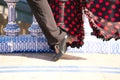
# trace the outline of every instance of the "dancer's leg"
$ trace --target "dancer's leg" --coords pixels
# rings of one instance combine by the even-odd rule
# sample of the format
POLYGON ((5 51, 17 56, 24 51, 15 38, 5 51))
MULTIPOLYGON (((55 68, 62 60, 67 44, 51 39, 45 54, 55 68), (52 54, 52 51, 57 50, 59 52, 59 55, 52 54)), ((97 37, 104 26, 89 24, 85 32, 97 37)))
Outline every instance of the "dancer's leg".
POLYGON ((66 33, 64 32, 58 27, 57 26, 53 16, 52 11, 47 0, 27 0, 29 5, 30 5, 30 6, 35 17, 42 30, 45 35, 45 36, 47 39, 49 44, 52 45, 53 45, 62 41, 65 37, 66 33))

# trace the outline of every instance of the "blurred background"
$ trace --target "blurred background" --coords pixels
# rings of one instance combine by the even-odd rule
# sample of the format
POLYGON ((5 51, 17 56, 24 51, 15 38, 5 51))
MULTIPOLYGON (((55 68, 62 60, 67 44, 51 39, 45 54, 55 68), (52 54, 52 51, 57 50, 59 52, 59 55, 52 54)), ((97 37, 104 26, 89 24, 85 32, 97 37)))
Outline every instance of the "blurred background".
MULTIPOLYGON (((27 0, 20 0, 16 5, 16 11, 17 15, 16 20, 17 24, 19 25, 21 29, 20 34, 28 34, 29 33, 28 30, 27 30, 32 22, 32 14, 30 9, 26 1, 27 0)), ((0 35, 6 34, 5 33, 3 30, 3 29, 6 25, 8 21, 8 8, 6 2, 4 0, 0 0, 0 35)))

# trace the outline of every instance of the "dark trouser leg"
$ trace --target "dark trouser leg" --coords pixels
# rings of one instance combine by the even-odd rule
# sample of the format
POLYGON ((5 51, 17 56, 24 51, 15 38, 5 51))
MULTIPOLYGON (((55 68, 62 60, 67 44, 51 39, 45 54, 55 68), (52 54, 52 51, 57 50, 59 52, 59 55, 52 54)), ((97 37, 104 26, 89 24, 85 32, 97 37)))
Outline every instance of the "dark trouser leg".
POLYGON ((40 25, 43 32, 48 41, 49 44, 52 45, 56 44, 63 40, 66 34, 65 32, 61 31, 62 30, 58 27, 57 26, 55 21, 50 7, 47 0, 27 0, 29 5, 30 5, 30 6, 35 17, 39 25, 40 25))

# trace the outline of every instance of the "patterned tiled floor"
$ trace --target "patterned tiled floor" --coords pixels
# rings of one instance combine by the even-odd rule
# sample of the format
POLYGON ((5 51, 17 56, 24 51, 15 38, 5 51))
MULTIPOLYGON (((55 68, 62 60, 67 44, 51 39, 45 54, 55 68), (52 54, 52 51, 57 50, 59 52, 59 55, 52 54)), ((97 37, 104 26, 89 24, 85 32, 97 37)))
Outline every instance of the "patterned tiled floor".
POLYGON ((0 80, 74 80, 72 79, 77 80, 119 80, 120 78, 120 55, 108 54, 98 54, 92 53, 94 54, 88 53, 68 53, 62 57, 59 61, 56 62, 52 61, 53 54, 28 54, 22 53, 24 54, 0 54, 0 80))

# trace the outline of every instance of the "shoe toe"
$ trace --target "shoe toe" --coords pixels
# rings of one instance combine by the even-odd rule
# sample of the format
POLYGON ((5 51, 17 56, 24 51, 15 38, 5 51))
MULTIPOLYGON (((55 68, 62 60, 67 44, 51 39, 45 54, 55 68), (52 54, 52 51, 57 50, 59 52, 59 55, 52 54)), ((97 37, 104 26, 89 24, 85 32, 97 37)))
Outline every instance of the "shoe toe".
POLYGON ((58 44, 54 46, 56 54, 53 58, 54 62, 55 61, 59 60, 66 51, 67 50, 66 41, 67 38, 64 39, 58 44))
POLYGON ((58 54, 57 54, 53 57, 53 61, 55 61, 59 60, 62 56, 64 54, 60 53, 58 54))

